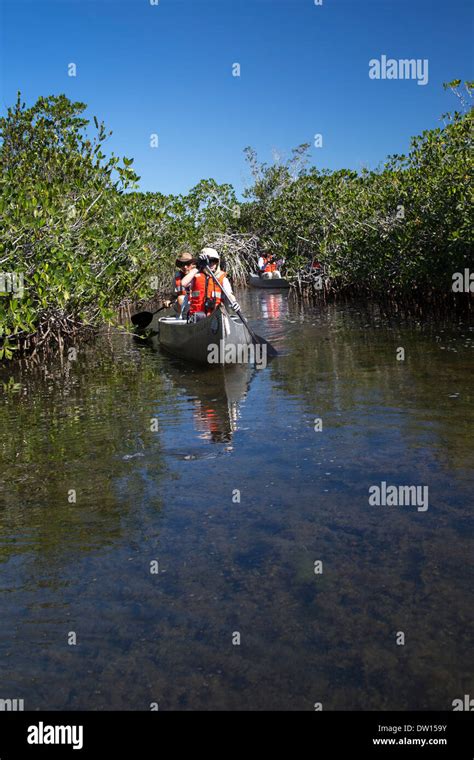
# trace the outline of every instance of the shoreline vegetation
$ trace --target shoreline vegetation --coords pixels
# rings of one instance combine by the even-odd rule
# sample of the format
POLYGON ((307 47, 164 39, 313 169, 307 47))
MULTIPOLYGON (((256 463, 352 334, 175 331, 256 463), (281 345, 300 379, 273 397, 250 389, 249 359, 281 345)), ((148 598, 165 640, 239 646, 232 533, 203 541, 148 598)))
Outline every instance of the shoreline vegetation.
POLYGON ((205 244, 219 249, 235 284, 244 284, 261 250, 270 250, 285 261, 284 272, 299 298, 358 299, 379 303, 382 308, 406 308, 414 313, 431 308, 470 310, 474 276, 469 273, 469 257, 472 251, 472 82, 453 81, 443 86, 458 98, 459 110, 442 115, 443 125, 412 138, 408 155, 391 155, 379 170, 327 170, 309 166, 309 143, 296 147, 288 160, 262 165, 252 147, 244 151, 254 181, 240 203, 232 186, 204 178, 186 195, 164 195, 158 192, 140 192, 132 158, 104 154, 108 133, 104 123, 85 118, 86 104, 71 101, 64 95, 44 97, 28 108, 19 97, 0 122, 0 364, 20 357, 33 358, 43 351, 62 351, 107 324, 118 325, 134 309, 168 295, 174 255, 184 249, 196 252, 205 244), (310 269, 318 261, 323 270, 310 269))

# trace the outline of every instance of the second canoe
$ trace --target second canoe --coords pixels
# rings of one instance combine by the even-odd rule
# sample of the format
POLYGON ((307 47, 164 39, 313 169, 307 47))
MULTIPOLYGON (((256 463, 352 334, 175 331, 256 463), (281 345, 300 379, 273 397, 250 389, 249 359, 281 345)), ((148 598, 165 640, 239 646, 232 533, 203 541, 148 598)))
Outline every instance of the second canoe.
POLYGON ((249 281, 250 286, 255 288, 276 289, 286 289, 290 288, 290 284, 287 279, 281 278, 265 278, 254 274, 250 274, 249 281))

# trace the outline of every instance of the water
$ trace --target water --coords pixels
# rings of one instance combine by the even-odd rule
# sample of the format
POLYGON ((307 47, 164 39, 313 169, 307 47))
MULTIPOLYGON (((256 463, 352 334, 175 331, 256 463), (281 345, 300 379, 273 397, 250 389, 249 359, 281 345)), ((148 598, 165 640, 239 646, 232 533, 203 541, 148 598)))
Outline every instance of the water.
POLYGON ((25 699, 25 709, 147 710, 156 702, 160 709, 268 709, 312 710, 318 701, 325 709, 452 709, 452 701, 472 692, 472 397, 473 333, 469 327, 391 323, 355 307, 300 307, 284 294, 245 292, 240 299, 253 327, 271 340, 281 353, 265 370, 229 373, 192 368, 118 333, 80 350, 77 361, 3 373, 4 380, 13 374, 22 389, 3 395, 0 410, 0 669, 0 698, 25 699), (429 485, 429 510, 419 512, 416 506, 369 506, 367 489, 382 482, 399 485, 429 485), (397 348, 405 348, 405 361, 397 361, 397 348))

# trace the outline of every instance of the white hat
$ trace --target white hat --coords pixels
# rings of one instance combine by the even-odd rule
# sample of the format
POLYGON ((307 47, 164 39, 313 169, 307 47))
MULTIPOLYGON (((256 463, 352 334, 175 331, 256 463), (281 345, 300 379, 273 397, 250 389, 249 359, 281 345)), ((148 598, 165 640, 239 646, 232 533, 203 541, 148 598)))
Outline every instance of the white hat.
POLYGON ((207 256, 211 259, 215 259, 219 260, 221 258, 220 257, 218 253, 215 249, 208 247, 204 247, 201 252, 202 254, 207 256))

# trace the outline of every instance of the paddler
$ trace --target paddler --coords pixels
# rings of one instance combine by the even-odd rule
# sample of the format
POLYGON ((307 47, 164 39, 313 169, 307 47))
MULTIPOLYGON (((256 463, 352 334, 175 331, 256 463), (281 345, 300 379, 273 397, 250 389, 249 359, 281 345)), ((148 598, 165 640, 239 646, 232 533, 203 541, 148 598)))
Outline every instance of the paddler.
MULTIPOLYGON (((173 280, 173 289, 175 296, 176 309, 180 314, 186 307, 186 298, 189 297, 189 288, 186 288, 182 283, 184 276, 189 272, 191 268, 195 266, 196 260, 194 256, 189 252, 183 252, 177 256, 175 263, 177 270, 175 273, 173 280)), ((168 308, 171 304, 171 300, 164 300, 163 305, 168 308)))
POLYGON ((263 252, 262 256, 259 257, 258 262, 259 275, 266 279, 271 278, 281 278, 281 276, 274 254, 270 252, 263 252))
POLYGON ((223 292, 227 296, 234 311, 238 312, 241 308, 234 295, 226 273, 220 269, 220 255, 214 248, 204 247, 198 257, 197 266, 193 265, 181 280, 182 287, 190 289, 189 308, 188 317, 189 321, 197 321, 210 314, 217 308, 222 301, 223 292), (219 287, 212 277, 205 272, 205 268, 209 269, 215 276, 219 282, 219 287))

